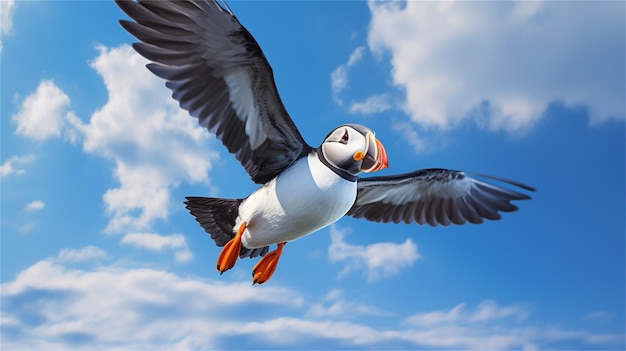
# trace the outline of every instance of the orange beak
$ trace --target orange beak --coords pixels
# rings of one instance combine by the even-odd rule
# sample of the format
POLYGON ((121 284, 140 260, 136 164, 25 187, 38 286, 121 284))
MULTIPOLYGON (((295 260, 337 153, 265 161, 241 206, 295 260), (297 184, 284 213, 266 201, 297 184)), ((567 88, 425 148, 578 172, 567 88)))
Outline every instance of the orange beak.
POLYGON ((378 171, 384 169, 388 167, 388 160, 385 148, 379 140, 375 138, 374 134, 367 134, 367 148, 366 153, 360 168, 361 172, 373 172, 378 171))

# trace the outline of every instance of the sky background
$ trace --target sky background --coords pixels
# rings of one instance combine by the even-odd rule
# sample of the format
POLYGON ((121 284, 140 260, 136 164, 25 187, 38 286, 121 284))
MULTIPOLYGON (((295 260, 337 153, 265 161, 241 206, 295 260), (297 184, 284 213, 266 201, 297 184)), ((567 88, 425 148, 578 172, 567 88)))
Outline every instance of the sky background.
POLYGON ((478 172, 514 179, 538 188, 532 200, 517 203, 521 210, 479 225, 440 227, 380 224, 349 218, 286 246, 273 279, 261 286, 252 286, 250 271, 257 260, 243 259, 221 277, 214 269, 219 250, 183 207, 184 196, 243 197, 256 189, 234 157, 173 102, 163 83, 144 68, 145 62, 128 47, 133 40, 116 22, 125 16, 112 1, 1 1, 1 349, 207 349, 321 349, 624 349, 625 223, 625 2, 619 1, 585 2, 322 2, 230 2, 231 8, 258 41, 272 66, 282 99, 307 142, 317 147, 329 130, 342 123, 361 123, 373 128, 388 151, 390 167, 376 175, 400 173, 422 168, 439 167, 478 172))

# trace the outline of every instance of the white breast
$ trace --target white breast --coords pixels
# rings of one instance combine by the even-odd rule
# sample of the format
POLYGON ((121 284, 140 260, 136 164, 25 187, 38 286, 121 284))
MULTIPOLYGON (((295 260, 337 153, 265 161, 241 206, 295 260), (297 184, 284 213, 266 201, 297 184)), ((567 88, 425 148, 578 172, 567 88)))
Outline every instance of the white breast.
POLYGON ((243 222, 247 222, 247 230, 243 233, 242 244, 249 248, 261 247, 276 243, 292 241, 333 223, 345 215, 352 206, 356 198, 357 183, 345 180, 321 163, 316 155, 312 153, 306 157, 301 159, 284 171, 276 178, 269 182, 249 196, 240 207, 235 229, 243 222))

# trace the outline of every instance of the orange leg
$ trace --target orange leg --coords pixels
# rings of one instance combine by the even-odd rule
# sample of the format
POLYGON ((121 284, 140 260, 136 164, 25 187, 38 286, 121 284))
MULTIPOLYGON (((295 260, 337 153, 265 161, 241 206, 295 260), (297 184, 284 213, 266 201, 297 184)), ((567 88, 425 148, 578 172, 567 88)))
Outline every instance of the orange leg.
POLYGON ((283 248, 286 243, 279 243, 277 249, 267 254, 263 257, 258 262, 253 269, 252 273, 253 277, 253 284, 262 284, 269 280, 273 274, 275 270, 282 252, 283 248))
POLYGON ((232 268, 235 264, 240 252, 241 248, 241 237, 246 227, 246 223, 244 221, 240 226, 237 233, 224 247, 221 252, 217 261, 217 270, 222 274, 226 271, 232 268))

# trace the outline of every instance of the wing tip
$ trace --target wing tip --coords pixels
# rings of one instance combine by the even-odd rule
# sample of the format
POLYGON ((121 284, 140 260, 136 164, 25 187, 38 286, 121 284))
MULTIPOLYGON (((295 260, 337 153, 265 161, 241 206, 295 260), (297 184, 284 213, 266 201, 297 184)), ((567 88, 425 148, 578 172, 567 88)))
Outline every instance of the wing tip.
MULTIPOLYGON (((369 197, 369 201, 359 203, 358 199, 348 215, 357 218, 364 218, 371 221, 380 222, 397 222, 401 220, 406 223, 412 222, 422 225, 437 226, 462 225, 466 223, 480 224, 488 220, 499 220, 503 218, 504 213, 517 211, 518 207, 513 202, 519 200, 528 200, 532 197, 522 191, 535 192, 535 188, 526 184, 504 178, 477 173, 456 171, 444 169, 426 169, 394 176, 365 178, 359 178, 359 184, 363 184, 370 188, 381 183, 394 186, 394 182, 404 184, 415 181, 424 181, 428 184, 435 182, 446 185, 461 182, 464 189, 456 189, 458 198, 453 196, 454 201, 450 201, 449 195, 444 194, 440 197, 425 190, 421 189, 430 195, 425 198, 420 197, 409 203, 381 203, 380 196, 369 197), (402 214, 398 214, 401 206, 408 206, 402 214)), ((421 192, 417 186, 413 191, 421 192)), ((456 190, 449 187, 449 191, 456 190)))
MULTIPOLYGON (((484 173, 468 172, 464 172, 464 173, 473 175, 475 176, 493 180, 501 182, 518 187, 527 191, 533 192, 537 192, 536 188, 521 182, 501 177, 483 174, 484 173)), ((531 197, 527 195, 528 197, 529 200, 531 197)))
POLYGON ((236 18, 235 14, 234 13, 228 4, 226 0, 221 0, 221 3, 225 6, 219 5, 221 4, 217 1, 215 1, 215 4, 223 10, 230 14, 232 16, 236 18))

